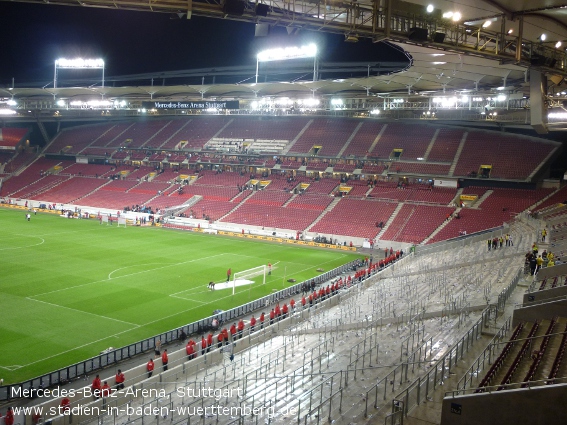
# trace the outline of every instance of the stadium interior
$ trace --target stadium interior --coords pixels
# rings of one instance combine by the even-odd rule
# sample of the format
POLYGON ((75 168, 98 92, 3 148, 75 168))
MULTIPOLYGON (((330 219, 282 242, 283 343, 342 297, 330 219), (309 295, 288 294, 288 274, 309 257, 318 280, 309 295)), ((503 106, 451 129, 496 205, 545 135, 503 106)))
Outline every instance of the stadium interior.
MULTIPOLYGON (((256 236, 357 252, 373 261, 342 267, 320 278, 306 292, 302 283, 252 303, 146 339, 131 356, 130 347, 113 349, 89 359, 91 366, 72 366, 25 382, 0 385, 0 415, 10 406, 43 406, 43 413, 16 411, 16 424, 214 424, 300 423, 444 425, 562 423, 567 414, 564 401, 567 384, 567 265, 560 260, 567 255, 567 187, 563 180, 567 60, 561 40, 567 38, 567 22, 560 4, 542 2, 483 1, 492 13, 479 15, 470 1, 461 10, 463 25, 443 14, 450 2, 442 2, 426 15, 426 3, 352 1, 328 6, 339 17, 344 7, 350 17, 333 19, 309 13, 311 2, 297 2, 297 25, 344 34, 346 43, 365 38, 385 41, 408 58, 396 71, 373 64, 343 64, 349 77, 324 79, 335 65, 309 62, 285 72, 301 75, 312 69, 313 81, 282 81, 278 71, 256 66, 256 83, 205 82, 205 75, 223 79, 254 75, 253 68, 204 70, 160 74, 165 84, 153 88, 153 75, 107 76, 113 87, 87 80, 54 80, 53 87, 0 87, 0 200, 4 208, 98 219, 126 219, 127 225, 160 227, 172 230, 256 236), (111 397, 94 398, 75 393, 61 410, 63 398, 13 397, 14 389, 87 389, 96 373, 113 382, 118 367, 127 374, 126 386, 111 397), (213 327, 214 344, 204 348, 200 337, 212 320, 242 321, 244 330, 225 344, 216 342, 219 328, 213 327), (154 373, 149 375, 146 363, 159 339, 170 355, 167 369, 158 356, 154 373), (291 309, 271 322, 268 312, 278 304, 291 309), (204 388, 223 391, 218 397, 203 393, 204 388), (557 37, 541 39, 543 26, 557 37), (193 355, 187 351, 187 339, 196 341, 193 355), (262 311, 266 311, 266 324, 257 322, 262 311)), ((276 0, 255 4, 230 0, 217 5, 194 1, 192 10, 171 2, 181 13, 252 21, 259 26, 284 25, 290 17, 276 0)), ((172 13, 169 3, 157 1, 156 11, 172 13)), ((146 4, 133 2, 128 8, 145 10, 146 4)), ((102 0, 92 6, 113 7, 102 0)))

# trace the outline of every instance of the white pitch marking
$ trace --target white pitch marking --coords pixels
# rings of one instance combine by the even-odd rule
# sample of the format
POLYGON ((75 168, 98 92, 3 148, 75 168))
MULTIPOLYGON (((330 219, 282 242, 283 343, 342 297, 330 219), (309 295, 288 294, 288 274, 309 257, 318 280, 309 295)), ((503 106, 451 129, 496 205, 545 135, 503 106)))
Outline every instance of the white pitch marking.
MULTIPOLYGON (((120 276, 120 277, 108 279, 103 279, 96 281, 68 287, 33 295, 36 297, 59 292, 90 285, 109 281, 138 274, 146 273, 163 268, 175 266, 208 259, 224 255, 226 254, 218 254, 212 256, 200 258, 183 262, 166 265, 155 269, 151 269, 120 276)), ((113 271, 111 274, 115 272, 113 271)))
POLYGON ((31 297, 26 297, 26 299, 37 302, 42 303, 56 307, 61 308, 67 309, 73 311, 81 313, 95 316, 106 319, 115 321, 136 327, 142 326, 134 323, 123 321, 122 320, 109 317, 81 310, 76 309, 69 307, 48 302, 40 300, 35 299, 31 297))
POLYGON ((41 242, 31 245, 24 246, 20 247, 0 248, 0 251, 9 250, 13 250, 29 248, 41 245, 45 243, 45 240, 42 238, 38 236, 22 235, 18 235, 16 236, 28 237, 37 238, 41 240, 41 242))

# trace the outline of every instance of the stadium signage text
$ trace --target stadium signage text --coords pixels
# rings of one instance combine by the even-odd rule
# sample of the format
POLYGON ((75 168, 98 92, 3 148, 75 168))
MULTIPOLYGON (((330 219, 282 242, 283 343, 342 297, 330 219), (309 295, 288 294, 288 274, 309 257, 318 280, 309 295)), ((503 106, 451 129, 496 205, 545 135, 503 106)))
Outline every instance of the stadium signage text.
POLYGON ((142 102, 144 108, 151 109, 158 109, 162 110, 167 109, 239 109, 239 101, 225 101, 221 102, 217 101, 203 101, 199 102, 195 101, 187 102, 159 102, 142 102))

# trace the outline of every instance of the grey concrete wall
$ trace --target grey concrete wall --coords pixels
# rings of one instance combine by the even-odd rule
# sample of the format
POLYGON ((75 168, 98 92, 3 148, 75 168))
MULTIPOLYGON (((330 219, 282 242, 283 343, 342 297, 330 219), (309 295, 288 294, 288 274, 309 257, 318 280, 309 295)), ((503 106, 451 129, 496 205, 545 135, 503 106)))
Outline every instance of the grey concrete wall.
MULTIPOLYGON (((561 286, 554 288, 547 289, 540 291, 536 291, 531 293, 527 293, 523 295, 523 306, 529 306, 531 304, 563 296, 567 296, 567 286, 561 286)), ((567 315, 567 312, 564 314, 567 315)))
MULTIPOLYGON (((525 321, 532 322, 543 319, 551 319, 556 316, 567 317, 567 299, 554 302, 521 308, 514 311, 512 323, 512 327, 514 327, 520 322, 525 321)), ((566 399, 567 401, 567 394, 566 399)))
POLYGON ((565 423, 567 416, 567 384, 557 384, 559 385, 535 387, 530 389, 520 389, 480 394, 475 394, 444 398, 442 408, 441 425, 557 425, 565 423))

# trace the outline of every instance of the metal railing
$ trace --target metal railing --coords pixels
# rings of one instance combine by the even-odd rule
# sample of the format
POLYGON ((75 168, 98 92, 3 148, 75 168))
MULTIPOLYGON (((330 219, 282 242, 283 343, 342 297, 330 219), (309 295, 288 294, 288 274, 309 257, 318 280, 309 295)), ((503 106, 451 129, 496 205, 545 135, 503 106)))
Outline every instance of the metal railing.
POLYGON ((448 378, 449 374, 458 361, 463 358, 465 354, 477 339, 481 337, 482 330, 490 318, 491 310, 492 309, 488 308, 483 311, 482 315, 478 320, 457 343, 453 345, 449 351, 431 367, 425 376, 419 377, 415 380, 404 390, 395 396, 394 401, 399 400, 403 401, 402 407, 403 415, 406 417, 410 410, 417 406, 429 397, 432 392, 448 378))

